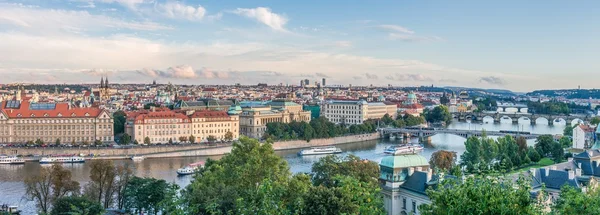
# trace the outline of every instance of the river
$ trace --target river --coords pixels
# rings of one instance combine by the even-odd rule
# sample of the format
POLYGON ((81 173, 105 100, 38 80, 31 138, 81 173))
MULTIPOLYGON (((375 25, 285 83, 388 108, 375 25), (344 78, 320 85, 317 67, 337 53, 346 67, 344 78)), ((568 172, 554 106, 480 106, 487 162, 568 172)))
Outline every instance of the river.
MULTIPOLYGON (((41 165, 37 163, 27 163, 23 165, 0 165, 0 204, 16 205, 26 214, 35 214, 35 202, 28 201, 23 197, 25 192, 23 181, 25 177, 37 173, 41 165)), ((186 186, 190 183, 192 176, 177 177, 175 170, 190 163, 205 160, 209 157, 187 157, 183 158, 169 158, 151 159, 135 162, 128 160, 115 160, 116 165, 126 163, 133 164, 135 175, 142 177, 153 177, 176 183, 182 187, 186 186)), ((463 129, 496 131, 501 130, 528 131, 538 134, 562 134, 564 125, 532 125, 501 123, 487 124, 461 122, 453 122, 448 128, 455 129, 463 129)), ((354 154, 360 157, 378 162, 385 156, 383 152, 386 147, 402 140, 377 140, 347 144, 338 146, 345 152, 340 155, 354 154)), ((460 155, 464 152, 464 138, 448 134, 440 134, 431 137, 431 144, 421 154, 429 160, 432 153, 440 149, 455 151, 460 155)), ((302 172, 310 172, 311 166, 322 156, 297 157, 298 150, 286 150, 276 152, 288 161, 291 171, 295 173, 302 172)), ((90 168, 87 164, 64 164, 72 173, 74 179, 80 182, 82 186, 88 181, 90 168)), ((528 144, 532 145, 535 140, 529 140, 528 144)), ((219 156, 209 158, 218 160, 219 156)), ((410 142, 416 142, 416 139, 411 139, 410 142)))

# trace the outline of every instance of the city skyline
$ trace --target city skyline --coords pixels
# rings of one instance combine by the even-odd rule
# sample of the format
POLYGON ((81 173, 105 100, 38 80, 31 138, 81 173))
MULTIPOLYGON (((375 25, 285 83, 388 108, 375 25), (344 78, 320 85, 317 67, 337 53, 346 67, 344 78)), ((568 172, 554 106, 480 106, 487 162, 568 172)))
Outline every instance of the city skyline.
POLYGON ((558 1, 547 1, 542 4, 533 2, 505 1, 496 3, 472 1, 455 2, 437 1, 433 3, 400 1, 384 1, 379 4, 367 4, 358 1, 341 4, 334 2, 274 2, 252 1, 215 2, 203 1, 109 0, 85 0, 51 1, 32 0, 12 1, 0 0, 0 59, 0 83, 23 82, 48 83, 94 83, 102 76, 108 76, 113 83, 170 82, 177 84, 253 84, 260 83, 296 85, 302 78, 317 82, 326 77, 329 85, 372 85, 416 86, 427 85, 509 89, 515 91, 530 91, 536 89, 581 88, 596 88, 592 77, 600 67, 591 56, 600 46, 597 41, 600 31, 591 27, 598 24, 600 2, 584 1, 574 4, 558 1))

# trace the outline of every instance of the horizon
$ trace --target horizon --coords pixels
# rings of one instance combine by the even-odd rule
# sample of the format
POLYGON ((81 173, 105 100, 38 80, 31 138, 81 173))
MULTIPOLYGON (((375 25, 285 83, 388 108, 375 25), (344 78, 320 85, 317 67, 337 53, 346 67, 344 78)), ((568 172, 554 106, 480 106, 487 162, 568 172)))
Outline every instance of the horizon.
POLYGON ((509 90, 515 92, 530 92, 534 90, 595 89, 594 77, 600 67, 592 56, 599 47, 600 30, 590 27, 600 25, 600 1, 581 1, 576 4, 560 1, 547 1, 543 3, 515 1, 489 2, 469 1, 457 2, 437 1, 433 2, 385 1, 375 5, 353 0, 346 3, 313 1, 295 2, 235 1, 227 2, 154 0, 80 0, 58 1, 30 0, 0 0, 0 74, 2 83, 29 82, 45 84, 68 83, 93 83, 107 75, 111 82, 130 84, 157 81, 185 85, 250 85, 260 83, 297 85, 303 79, 318 81, 326 77, 328 85, 361 86, 377 85, 398 87, 421 86, 464 86, 470 88, 509 90))

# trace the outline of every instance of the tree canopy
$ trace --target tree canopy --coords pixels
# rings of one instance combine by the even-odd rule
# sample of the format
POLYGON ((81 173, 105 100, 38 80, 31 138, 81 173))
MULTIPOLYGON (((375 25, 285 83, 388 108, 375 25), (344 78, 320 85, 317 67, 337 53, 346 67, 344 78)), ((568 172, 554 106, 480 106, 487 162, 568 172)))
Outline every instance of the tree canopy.
POLYGON ((443 122, 447 125, 451 123, 452 121, 452 115, 449 111, 448 107, 443 105, 438 105, 440 106, 436 106, 434 109, 425 112, 425 119, 429 122, 435 123, 439 122, 443 122))

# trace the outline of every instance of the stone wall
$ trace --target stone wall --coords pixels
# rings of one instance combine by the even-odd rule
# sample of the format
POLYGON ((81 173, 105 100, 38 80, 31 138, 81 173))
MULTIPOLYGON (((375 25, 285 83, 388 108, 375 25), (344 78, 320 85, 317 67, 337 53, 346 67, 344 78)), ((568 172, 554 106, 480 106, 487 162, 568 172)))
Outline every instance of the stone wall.
MULTIPOLYGON (((129 148, 131 149, 117 148, 76 147, 70 148, 0 148, 0 154, 15 155, 42 155, 81 154, 87 155, 92 154, 96 155, 100 159, 125 159, 134 155, 142 155, 148 158, 171 157, 204 156, 212 156, 225 154, 231 152, 231 145, 227 144, 222 144, 214 146, 208 146, 202 144, 198 145, 176 146, 161 146, 143 147, 129 148)), ((315 139, 308 142, 301 140, 275 142, 273 146, 275 150, 279 150, 294 149, 320 146, 341 144, 380 139, 380 133, 372 133, 370 134, 355 135, 324 139, 315 139)))

